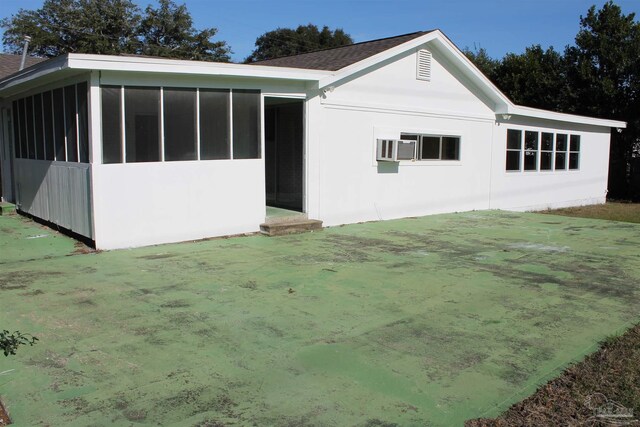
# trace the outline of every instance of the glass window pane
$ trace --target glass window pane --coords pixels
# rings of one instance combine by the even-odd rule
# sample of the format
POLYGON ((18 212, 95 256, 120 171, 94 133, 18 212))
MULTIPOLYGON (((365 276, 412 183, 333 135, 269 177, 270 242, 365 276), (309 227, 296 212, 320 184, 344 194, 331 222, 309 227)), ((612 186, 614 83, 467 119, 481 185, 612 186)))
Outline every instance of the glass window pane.
POLYGON ((580 136, 578 135, 571 135, 570 140, 570 151, 579 151, 580 149, 580 136))
POLYGON ((56 161, 66 161, 65 140, 65 131, 64 108, 63 88, 58 88, 53 91, 53 103, 54 125, 54 133, 55 149, 56 161))
POLYGON ((574 170, 579 169, 579 153, 570 153, 569 158, 569 169, 574 170))
POLYGON ((521 151, 516 151, 508 150, 506 154, 506 170, 509 171, 519 171, 520 169, 520 157, 521 151))
POLYGON ((41 94, 37 94, 33 96, 34 107, 34 139, 36 147, 36 158, 40 160, 45 160, 45 155, 44 151, 45 147, 43 135, 43 125, 42 102, 42 98, 41 94))
POLYGON ((460 142, 459 138, 455 137, 442 137, 442 160, 459 160, 459 148, 460 142))
POLYGON ((234 159, 239 159, 260 158, 260 99, 260 91, 238 90, 234 90, 233 93, 233 155, 234 159))
POLYGON ((77 84, 76 88, 77 92, 78 123, 78 135, 79 157, 79 161, 85 163, 89 162, 88 126, 87 84, 85 81, 77 84))
POLYGON ((12 121, 13 127, 14 149, 14 156, 17 158, 21 158, 20 136, 19 113, 18 101, 13 101, 12 106, 12 121))
POLYGON ((229 101, 230 91, 226 90, 200 90, 200 156, 201 160, 222 159, 230 159, 230 114, 229 101))
POLYGON ((422 143, 421 158, 422 160, 433 159, 440 159, 440 137, 422 136, 422 143))
POLYGON ((44 132, 45 148, 46 160, 54 160, 55 152, 53 124, 52 94, 50 91, 49 91, 43 93, 42 97, 43 103, 43 112, 44 132))
POLYGON ((540 165, 540 169, 543 170, 551 170, 552 168, 552 152, 541 152, 540 165))
POLYGON ((33 97, 26 97, 26 129, 28 145, 28 159, 36 159, 36 149, 34 127, 34 120, 33 97))
POLYGON ((525 131, 525 149, 528 150, 537 150, 538 148, 538 132, 532 131, 525 131))
POLYGON ((71 85, 64 88, 65 121, 67 156, 67 161, 72 162, 78 162, 77 138, 76 117, 76 90, 75 85, 71 85))
POLYGON ((556 137, 556 151, 567 151, 567 135, 565 134, 557 134, 556 137))
POLYGON ((524 156, 524 170, 537 170, 537 151, 525 151, 524 156))
POLYGON ((399 141, 397 149, 397 160, 411 160, 415 158, 415 149, 416 141, 412 141, 406 140, 408 141, 399 141))
POLYGON ((541 150, 552 151, 553 149, 553 138, 554 134, 552 133, 544 133, 543 131, 541 138, 541 150))
POLYGON ((164 137, 165 160, 170 161, 193 160, 197 160, 196 123, 196 89, 182 89, 164 88, 163 93, 164 137))
POLYGON ((507 148, 510 149, 521 149, 522 147, 522 131, 518 130, 508 129, 507 134, 507 148))
POLYGON ((401 134, 401 135, 400 139, 405 140, 413 140, 417 141, 418 139, 418 135, 416 134, 401 134))
POLYGON ((102 110, 102 162, 105 164, 118 163, 122 163, 122 149, 121 106, 121 88, 118 86, 101 86, 102 110))
POLYGON ((159 111, 160 93, 159 88, 144 88, 126 87, 125 92, 126 162, 151 162, 160 160, 160 133, 159 111))
POLYGON ((555 170, 565 170, 566 168, 566 153, 562 152, 557 152, 555 156, 555 170))
POLYGON ((19 130, 20 138, 21 158, 28 158, 28 147, 27 134, 26 113, 26 109, 25 105, 26 103, 24 97, 18 101, 18 111, 19 124, 20 128, 19 130))

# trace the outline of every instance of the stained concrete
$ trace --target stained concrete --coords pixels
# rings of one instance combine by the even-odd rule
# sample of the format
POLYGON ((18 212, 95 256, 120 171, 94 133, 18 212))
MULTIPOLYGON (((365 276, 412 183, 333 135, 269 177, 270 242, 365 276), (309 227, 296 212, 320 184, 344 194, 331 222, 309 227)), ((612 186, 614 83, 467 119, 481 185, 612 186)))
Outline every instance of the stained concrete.
POLYGON ((20 348, 16 357, 1 358, 0 394, 17 426, 175 425, 180 426, 389 426, 460 425, 467 418, 496 415, 572 362, 595 349, 598 341, 640 320, 640 225, 542 215, 492 211, 442 215, 329 228, 320 233, 274 237, 250 236, 109 252, 83 254, 74 241, 19 217, 0 217, 0 328, 33 333, 41 340, 35 347, 20 348))

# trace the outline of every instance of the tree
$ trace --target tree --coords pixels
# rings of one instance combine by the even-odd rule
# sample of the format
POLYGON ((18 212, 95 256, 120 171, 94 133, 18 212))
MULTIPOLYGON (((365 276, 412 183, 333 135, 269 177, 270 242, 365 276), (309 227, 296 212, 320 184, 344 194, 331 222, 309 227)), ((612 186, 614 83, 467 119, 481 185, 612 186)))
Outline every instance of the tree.
POLYGON ((488 78, 493 81, 496 68, 500 65, 500 61, 492 58, 488 55, 487 51, 483 48, 476 49, 473 51, 468 48, 464 48, 463 52, 468 59, 472 61, 477 68, 488 78))
POLYGON ((599 11, 593 6, 589 9, 587 15, 580 17, 580 29, 576 37, 576 45, 566 49, 565 56, 568 66, 568 79, 569 89, 565 98, 565 111, 627 121, 627 129, 612 133, 609 175, 609 195, 614 198, 629 198, 640 200, 640 126, 640 23, 635 20, 635 14, 624 15, 619 7, 609 0, 599 11))
POLYGON ((140 23, 139 34, 143 42, 140 53, 147 55, 176 58, 199 60, 208 60, 226 62, 230 60, 230 50, 225 41, 214 42, 210 41, 217 32, 217 28, 206 28, 199 31, 194 28, 191 16, 184 4, 179 6, 170 0, 159 0, 159 6, 156 10, 151 6, 147 6, 146 15, 140 23))
POLYGON ((545 52, 539 44, 527 48, 523 54, 508 53, 494 69, 493 78, 497 85, 513 102, 533 107, 559 111, 563 105, 562 96, 566 82, 565 76, 565 66, 563 56, 550 46, 545 52))
POLYGON ((0 24, 5 30, 3 37, 4 50, 14 53, 21 53, 24 35, 29 35, 31 39, 29 49, 31 54, 42 57, 53 57, 67 53, 86 53, 107 54, 134 53, 138 41, 136 36, 139 19, 138 8, 128 0, 46 0, 40 10, 20 10, 16 15, 2 20, 0 24))
POLYGON ((256 48, 244 62, 249 63, 279 57, 293 55, 322 49, 338 47, 351 44, 354 42, 350 35, 346 33, 341 29, 336 29, 332 31, 326 25, 320 31, 317 26, 312 24, 304 26, 300 25, 297 29, 281 28, 265 33, 256 39, 255 44, 256 48))
POLYGON ((45 0, 41 9, 33 10, 20 10, 16 15, 3 19, 0 23, 5 30, 3 37, 4 50, 15 53, 21 53, 25 34, 31 36, 30 53, 43 57, 53 57, 67 53, 122 54, 143 54, 175 58, 220 61, 228 61, 230 50, 225 41, 211 41, 217 32, 216 28, 209 28, 199 31, 194 28, 191 16, 185 5, 177 6, 172 0, 160 0, 158 9, 148 6, 143 17, 138 7, 129 0, 45 0))

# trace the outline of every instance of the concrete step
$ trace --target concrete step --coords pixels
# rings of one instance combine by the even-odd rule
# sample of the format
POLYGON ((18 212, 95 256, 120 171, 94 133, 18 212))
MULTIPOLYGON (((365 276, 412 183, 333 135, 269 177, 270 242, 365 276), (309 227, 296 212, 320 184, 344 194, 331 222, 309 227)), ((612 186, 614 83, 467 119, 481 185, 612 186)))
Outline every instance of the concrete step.
POLYGON ((260 227, 261 233, 270 236, 276 236, 299 233, 317 231, 322 230, 322 226, 323 222, 319 220, 303 218, 296 220, 287 219, 287 221, 277 222, 269 222, 261 224, 260 227))
POLYGON ((16 214, 16 206, 13 204, 6 202, 0 202, 0 216, 5 215, 12 215, 16 214))

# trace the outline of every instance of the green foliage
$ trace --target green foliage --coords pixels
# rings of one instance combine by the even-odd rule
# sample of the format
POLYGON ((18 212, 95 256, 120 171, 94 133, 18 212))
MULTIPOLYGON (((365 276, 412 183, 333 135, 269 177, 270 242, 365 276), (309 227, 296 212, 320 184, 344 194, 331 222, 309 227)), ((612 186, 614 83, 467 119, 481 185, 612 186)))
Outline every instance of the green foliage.
POLYGON ((539 44, 526 48, 525 52, 519 55, 511 53, 507 54, 495 69, 493 77, 498 84, 501 90, 508 94, 511 100, 518 104, 524 104, 532 107, 556 110, 562 109, 561 93, 566 82, 563 59, 562 55, 550 47, 545 52, 539 44))
POLYGON ((185 5, 177 6, 172 0, 160 0, 158 8, 147 6, 144 16, 140 14, 139 8, 129 0, 45 0, 41 9, 33 10, 21 10, 15 15, 0 21, 0 25, 4 28, 3 43, 5 51, 21 54, 24 34, 31 36, 30 52, 36 56, 53 57, 67 53, 124 54, 143 54, 175 58, 220 61, 228 61, 230 51, 225 41, 211 41, 217 32, 216 28, 208 28, 199 31, 194 28, 191 16, 185 5))
POLYGON ((192 18, 185 5, 178 6, 170 0, 159 0, 159 6, 156 10, 151 6, 146 6, 146 16, 142 19, 139 29, 139 34, 143 43, 141 53, 147 55, 175 58, 199 60, 210 60, 228 63, 230 50, 224 41, 215 42, 210 41, 217 32, 216 28, 206 28, 199 31, 193 28, 192 18))
POLYGON ((42 57, 52 57, 71 52, 105 54, 134 53, 137 43, 136 29, 140 18, 137 6, 127 0, 45 0, 42 7, 37 10, 20 10, 16 15, 2 20, 0 25, 4 28, 3 42, 5 50, 15 53, 21 53, 24 35, 31 36, 30 53, 42 57))
POLYGON ((28 345, 32 346, 39 340, 36 337, 16 331, 11 333, 7 330, 2 330, 0 333, 0 350, 2 350, 5 356, 15 355, 18 347, 22 345, 28 345))
POLYGON ((336 29, 332 31, 325 25, 320 31, 317 26, 312 24, 304 26, 300 25, 296 29, 280 28, 266 33, 257 38, 255 44, 256 48, 245 61, 247 63, 308 52, 322 49, 331 48, 352 44, 353 40, 350 35, 346 33, 341 29, 336 29))
POLYGON ((494 80, 495 70, 500 65, 500 61, 490 57, 487 52, 484 48, 480 48, 473 51, 468 48, 464 48, 463 52, 468 59, 472 61, 477 68, 487 77, 491 80, 494 80))

